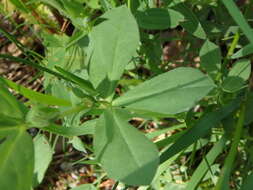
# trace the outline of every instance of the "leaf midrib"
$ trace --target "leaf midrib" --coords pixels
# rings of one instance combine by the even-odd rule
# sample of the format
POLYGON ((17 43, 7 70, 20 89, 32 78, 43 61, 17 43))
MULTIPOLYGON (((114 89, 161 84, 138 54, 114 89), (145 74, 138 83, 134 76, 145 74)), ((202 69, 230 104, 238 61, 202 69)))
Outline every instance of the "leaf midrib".
MULTIPOLYGON (((206 88, 210 88, 211 90, 211 87, 206 85, 207 86, 195 87, 184 87, 180 88, 180 84, 179 86, 159 91, 157 93, 153 93, 141 96, 135 98, 131 98, 127 99, 126 97, 125 101, 123 98, 123 103, 118 103, 116 102, 118 101, 114 101, 117 103, 112 104, 115 106, 127 105, 132 104, 142 99, 147 99, 153 96, 157 96, 164 93, 167 93, 174 90, 178 88, 179 89, 175 91, 180 91, 182 89, 189 89, 206 88)), ((118 102, 120 99, 119 97, 119 99, 118 102)))

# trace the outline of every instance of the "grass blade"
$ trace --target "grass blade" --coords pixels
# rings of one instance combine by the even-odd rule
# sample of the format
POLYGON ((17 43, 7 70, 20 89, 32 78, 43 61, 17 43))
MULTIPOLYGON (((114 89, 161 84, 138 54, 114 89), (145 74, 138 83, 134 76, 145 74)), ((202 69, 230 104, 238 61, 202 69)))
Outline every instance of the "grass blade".
POLYGON ((16 84, 16 83, 2 77, 0 77, 0 80, 10 88, 11 88, 22 95, 30 100, 32 100, 49 105, 64 106, 70 106, 72 105, 71 102, 68 101, 63 99, 57 98, 53 96, 40 93, 29 89, 21 85, 16 84))
POLYGON ((218 181, 217 186, 216 184, 215 190, 225 190, 229 189, 229 179, 233 166, 234 161, 237 153, 237 148, 239 144, 242 133, 243 128, 244 124, 245 112, 245 105, 242 105, 242 107, 240 113, 239 119, 237 123, 235 131, 234 136, 230 150, 226 158, 225 163, 222 169, 220 176, 221 176, 218 181))
POLYGON ((97 94, 96 90, 95 90, 90 82, 79 77, 61 68, 62 67, 55 66, 55 69, 60 72, 63 76, 67 78, 71 81, 77 84, 82 88, 88 92, 89 93, 93 95, 96 95, 97 94))
POLYGON ((241 12, 233 0, 222 0, 223 3, 228 10, 228 11, 234 20, 238 25, 246 36, 252 45, 253 43, 253 33, 252 29, 249 25, 241 12))
POLYGON ((208 113, 206 114, 201 118, 199 120, 196 124, 196 125, 191 128, 174 143, 170 148, 161 154, 160 159, 160 163, 164 162, 168 159, 181 151, 189 146, 208 133, 210 129, 218 125, 222 119, 223 119, 233 112, 234 110, 238 108, 241 102, 241 98, 237 98, 229 104, 223 107, 215 112, 208 113))
POLYGON ((189 190, 195 190, 195 189, 208 170, 209 166, 212 165, 212 164, 220 153, 221 153, 224 147, 226 140, 223 136, 214 146, 208 153, 206 156, 207 157, 203 159, 196 170, 195 171, 189 183, 187 184, 186 189, 189 190))

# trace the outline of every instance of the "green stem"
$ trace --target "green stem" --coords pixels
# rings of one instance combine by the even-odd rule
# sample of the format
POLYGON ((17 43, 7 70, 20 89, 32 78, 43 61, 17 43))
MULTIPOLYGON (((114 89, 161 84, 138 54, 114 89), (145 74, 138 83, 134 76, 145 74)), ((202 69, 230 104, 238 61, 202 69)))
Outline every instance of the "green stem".
POLYGON ((240 37, 240 33, 238 30, 234 36, 232 43, 228 51, 226 58, 228 59, 232 56, 237 45, 240 37))
POLYGON ((131 10, 131 0, 127 0, 127 5, 130 10, 131 10))
POLYGON ((233 39, 233 40, 229 49, 225 58, 224 59, 223 64, 221 66, 221 70, 217 78, 217 81, 219 81, 224 75, 226 68, 227 65, 231 56, 232 56, 237 45, 240 37, 240 34, 239 29, 234 36, 233 39))
POLYGON ((58 140, 60 136, 58 135, 56 135, 56 136, 53 143, 52 148, 54 150, 56 146, 58 140))
POLYGON ((234 134, 234 138, 229 152, 225 161, 224 167, 222 169, 221 176, 218 181, 217 186, 216 184, 215 190, 223 190, 228 189, 229 185, 229 179, 237 153, 237 149, 239 144, 242 133, 243 128, 244 124, 245 112, 245 106, 243 103, 242 106, 240 110, 240 114, 239 117, 234 134))

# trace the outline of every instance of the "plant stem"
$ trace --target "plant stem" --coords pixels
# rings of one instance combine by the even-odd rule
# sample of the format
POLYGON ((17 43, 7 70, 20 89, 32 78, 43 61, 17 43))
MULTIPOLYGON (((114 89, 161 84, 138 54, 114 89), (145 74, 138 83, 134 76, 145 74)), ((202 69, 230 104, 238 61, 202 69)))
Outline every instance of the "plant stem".
POLYGON ((58 140, 60 136, 58 135, 56 135, 56 136, 53 143, 52 148, 54 150, 56 146, 58 140))
POLYGON ((242 133, 243 128, 244 124, 245 112, 245 104, 243 103, 241 108, 239 117, 238 122, 237 122, 235 131, 234 136, 230 150, 225 161, 224 167, 222 169, 221 176, 218 181, 217 186, 216 184, 215 190, 223 190, 228 188, 229 179, 233 166, 234 161, 236 157, 237 152, 237 148, 239 144, 242 133))
POLYGON ((131 10, 131 0, 127 0, 127 5, 130 10, 131 10))
POLYGON ((232 56, 237 45, 240 37, 240 34, 239 29, 234 36, 232 43, 228 51, 226 58, 228 59, 232 56))
POLYGON ((217 78, 217 80, 223 79, 222 78, 224 75, 226 68, 227 65, 231 56, 232 56, 237 45, 240 37, 240 34, 239 29, 234 36, 233 39, 233 40, 229 49, 225 58, 224 59, 223 64, 221 66, 221 70, 217 78))

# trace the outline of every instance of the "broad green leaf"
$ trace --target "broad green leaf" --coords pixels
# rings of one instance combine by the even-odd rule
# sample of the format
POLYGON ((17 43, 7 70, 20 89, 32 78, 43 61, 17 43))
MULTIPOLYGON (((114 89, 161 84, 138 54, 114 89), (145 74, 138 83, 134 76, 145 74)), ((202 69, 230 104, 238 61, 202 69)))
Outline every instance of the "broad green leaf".
POLYGON ((4 78, 0 77, 1 80, 10 88, 11 88, 22 95, 30 100, 31 100, 44 104, 50 105, 65 106, 71 106, 71 102, 68 101, 63 99, 58 98, 53 96, 40 93, 29 89, 21 85, 17 84, 16 83, 4 78))
POLYGON ((25 106, 16 99, 7 89, 3 82, 0 79, 0 104, 1 106, 0 113, 8 116, 21 119, 24 118, 26 111, 27 111, 25 106))
POLYGON ((99 18, 104 20, 103 22, 94 27, 91 33, 91 42, 93 49, 93 53, 90 62, 89 69, 89 73, 92 84, 93 83, 94 87, 98 89, 103 96, 106 97, 112 94, 116 85, 116 83, 120 78, 126 66, 136 51, 139 41, 139 33, 137 24, 133 16, 128 8, 124 6, 120 6, 122 7, 115 8, 107 12, 99 18))
POLYGON ((77 127, 66 127, 58 125, 52 124, 49 126, 42 128, 42 129, 53 133, 56 134, 67 137, 79 136, 84 135, 90 134, 94 134, 95 127, 96 121, 97 120, 90 120, 85 122, 81 125, 77 127))
POLYGON ((9 190, 27 190, 31 189, 32 185, 32 181, 34 164, 34 149, 31 137, 26 133, 26 129, 22 126, 8 125, 7 126, 5 121, 5 123, 0 122, 0 137, 4 140, 0 145, 0 185, 0 189, 9 190))
POLYGON ((221 53, 219 47, 215 44, 211 42, 208 40, 206 40, 206 41, 201 48, 200 52, 201 66, 203 68, 209 73, 216 73, 219 71, 221 64, 221 60, 222 58, 221 53))
POLYGON ((153 143, 150 141, 134 127, 128 124, 129 115, 126 111, 118 109, 112 109, 110 110, 105 110, 104 114, 100 117, 97 123, 95 131, 95 136, 94 145, 95 153, 109 177, 122 182, 129 185, 146 185, 150 184, 156 172, 158 166, 159 160, 158 151, 153 143))
POLYGON ((253 43, 253 31, 252 29, 244 17, 240 10, 237 6, 235 2, 232 0, 222 0, 223 3, 228 10, 229 13, 241 29, 246 36, 250 42, 252 45, 253 43))
POLYGON ((44 135, 40 134, 38 134, 34 139, 34 144, 35 158, 34 175, 33 180, 34 185, 37 185, 41 183, 44 177, 46 171, 51 161, 52 161, 53 151, 47 139, 44 135))
POLYGON ((237 61, 233 66, 228 75, 229 76, 237 76, 243 79, 244 80, 248 80, 249 77, 251 72, 251 65, 250 60, 246 59, 242 59, 242 60, 237 61))
POLYGON ((250 60, 244 59, 245 60, 240 60, 235 63, 229 73, 227 78, 223 81, 222 86, 224 91, 233 93, 245 87, 245 83, 248 79, 250 75, 251 71, 251 65, 250 60))
POLYGON ((226 140, 224 137, 223 138, 219 140, 207 154, 203 159, 197 168, 194 172, 190 180, 187 184, 186 188, 184 189, 191 190, 195 190, 197 186, 201 181, 208 170, 210 165, 212 165, 215 160, 217 157, 223 150, 226 140))
POLYGON ((217 126, 220 122, 221 120, 225 118, 232 113, 240 106, 241 100, 242 99, 238 98, 216 111, 209 113, 206 114, 200 118, 194 126, 187 130, 185 134, 184 134, 170 147, 166 151, 161 154, 160 159, 161 163, 165 162, 168 159, 172 157, 195 142, 202 137, 203 137, 208 134, 210 129, 217 126))
POLYGON ((35 127, 40 128, 48 126, 56 120, 60 113, 58 109, 56 108, 52 108, 44 106, 38 105, 34 105, 29 111, 26 116, 26 122, 29 126, 30 127, 35 127))
POLYGON ((180 3, 173 7, 176 11, 180 12, 184 16, 185 20, 179 24, 186 30, 186 31, 197 37, 201 39, 206 39, 206 33, 203 28, 197 16, 193 13, 191 9, 187 7, 184 3, 180 3))
POLYGON ((236 59, 249 55, 253 53, 253 44, 249 44, 243 47, 238 51, 231 56, 232 59, 236 59))
POLYGON ((179 23, 181 21, 183 21, 184 17, 182 14, 174 10, 170 9, 155 8, 151 8, 144 11, 137 11, 136 14, 137 21, 140 28, 154 30, 159 30, 171 28, 175 28, 179 23))
POLYGON ((198 101, 210 92, 215 86, 212 80, 196 69, 191 68, 181 67, 157 76, 150 80, 148 80, 134 88, 122 96, 113 101, 113 106, 124 106, 128 108, 139 110, 146 110, 148 111, 166 114, 174 114, 186 111, 194 106, 196 103, 198 101))
POLYGON ((97 190, 97 189, 94 185, 90 184, 85 184, 81 185, 71 189, 72 190, 97 190))

